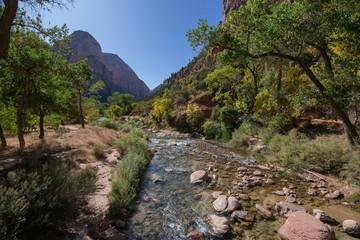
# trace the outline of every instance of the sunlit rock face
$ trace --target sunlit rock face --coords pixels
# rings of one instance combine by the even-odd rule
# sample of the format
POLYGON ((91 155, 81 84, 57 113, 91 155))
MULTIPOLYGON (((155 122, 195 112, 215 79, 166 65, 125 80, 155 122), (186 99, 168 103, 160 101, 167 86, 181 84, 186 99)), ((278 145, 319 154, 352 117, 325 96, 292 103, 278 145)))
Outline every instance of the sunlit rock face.
POLYGON ((89 66, 94 70, 93 74, 95 75, 94 81, 103 80, 106 86, 100 93, 102 97, 101 101, 106 101, 106 98, 116 91, 123 93, 128 93, 134 95, 136 99, 139 99, 149 95, 150 91, 146 84, 141 80, 139 78, 133 70, 117 55, 109 53, 103 53, 100 45, 92 35, 84 31, 75 31, 71 36, 73 37, 71 41, 70 46, 73 51, 73 55, 71 59, 72 63, 87 57, 89 66))

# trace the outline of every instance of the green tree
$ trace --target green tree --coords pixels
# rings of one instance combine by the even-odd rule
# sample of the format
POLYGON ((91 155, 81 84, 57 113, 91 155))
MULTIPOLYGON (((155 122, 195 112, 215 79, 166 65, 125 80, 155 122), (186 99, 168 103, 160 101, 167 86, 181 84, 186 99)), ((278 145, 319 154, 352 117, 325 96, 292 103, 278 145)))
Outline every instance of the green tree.
POLYGON ((193 47, 206 46, 210 47, 215 46, 239 53, 244 57, 255 59, 281 59, 290 61, 299 65, 311 81, 318 88, 318 93, 325 97, 335 112, 344 122, 345 130, 349 132, 350 140, 359 138, 356 128, 350 121, 347 113, 346 96, 336 97, 336 84, 334 76, 336 69, 331 52, 331 47, 339 43, 334 36, 346 36, 351 39, 360 38, 360 29, 358 9, 349 7, 355 1, 345 1, 341 3, 337 1, 296 0, 279 4, 271 4, 266 0, 249 0, 248 5, 240 8, 229 15, 226 24, 222 27, 215 27, 207 25, 206 21, 201 21, 199 27, 188 32, 189 40, 193 47), (346 6, 339 9, 339 5, 346 6))
POLYGON ((132 105, 135 101, 135 99, 133 95, 129 94, 120 94, 119 92, 115 92, 111 94, 113 95, 107 98, 108 103, 112 105, 116 105, 120 107, 122 110, 120 114, 123 115, 128 115, 133 109, 133 105, 132 105))

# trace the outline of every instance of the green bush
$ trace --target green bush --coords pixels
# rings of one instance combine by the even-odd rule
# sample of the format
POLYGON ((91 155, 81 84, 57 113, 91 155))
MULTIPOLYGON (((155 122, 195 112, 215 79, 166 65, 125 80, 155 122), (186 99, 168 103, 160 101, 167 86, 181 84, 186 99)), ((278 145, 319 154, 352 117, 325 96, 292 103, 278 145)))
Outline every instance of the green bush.
MULTIPOLYGON (((349 158, 344 165, 344 166, 341 173, 340 174, 341 179, 354 186, 360 186, 360 167, 359 169, 360 163, 360 153, 358 148, 353 149, 349 154, 349 158)), ((360 196, 360 193, 358 193, 358 196, 360 196)))
POLYGON ((267 123, 268 127, 269 130, 275 132, 285 132, 284 129, 290 124, 291 120, 290 118, 282 115, 278 116, 273 116, 269 122, 267 123))
POLYGON ((264 128, 260 130, 259 133, 258 132, 260 138, 265 145, 269 144, 269 143, 273 136, 273 134, 269 129, 265 128, 264 128))
POLYGON ((118 130, 118 124, 113 120, 108 119, 110 120, 105 120, 101 122, 100 121, 100 126, 105 127, 111 129, 118 130))
POLYGON ((104 145, 100 144, 94 144, 93 149, 95 157, 100 160, 102 159, 106 159, 105 158, 106 149, 104 145))
POLYGON ((202 126, 202 128, 204 135, 213 139, 214 139, 221 134, 220 126, 216 123, 212 121, 208 120, 202 126))
POLYGON ((96 177, 94 173, 88 169, 77 173, 70 171, 70 167, 59 160, 51 160, 51 162, 44 164, 39 164, 37 162, 27 169, 21 169, 9 172, 0 186, 0 239, 28 239, 29 235, 36 240, 36 236, 42 236, 43 231, 52 226, 58 226, 76 217, 78 212, 78 202, 77 200, 80 195, 86 194, 95 190, 95 183, 96 177))
POLYGON ((241 128, 237 129, 233 132, 231 142, 230 140, 230 144, 234 146, 235 147, 247 147, 249 146, 248 141, 249 143, 250 136, 243 132, 241 128))
POLYGON ((109 196, 110 202, 110 217, 121 217, 125 218, 128 216, 118 216, 125 210, 132 210, 133 203, 135 202, 137 194, 140 188, 140 184, 141 178, 145 171, 148 163, 152 156, 151 152, 148 148, 148 144, 146 140, 148 136, 143 132, 139 130, 131 128, 129 131, 116 141, 115 146, 121 154, 122 159, 117 166, 112 181, 112 190, 109 196))
POLYGON ((143 156, 147 158, 149 155, 148 144, 146 140, 146 134, 139 130, 133 129, 128 132, 128 133, 124 135, 115 142, 115 146, 118 150, 122 157, 130 153, 135 153, 139 155, 143 156))

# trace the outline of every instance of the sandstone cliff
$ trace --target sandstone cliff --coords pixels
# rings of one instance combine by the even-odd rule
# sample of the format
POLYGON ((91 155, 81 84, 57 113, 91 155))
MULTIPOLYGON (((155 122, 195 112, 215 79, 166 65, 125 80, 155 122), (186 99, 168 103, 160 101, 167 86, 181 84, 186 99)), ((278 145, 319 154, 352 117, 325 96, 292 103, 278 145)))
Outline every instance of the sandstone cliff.
POLYGON ((149 95, 150 91, 146 84, 141 80, 139 78, 133 70, 117 55, 108 53, 103 53, 100 45, 93 36, 86 32, 82 31, 75 31, 72 35, 72 40, 70 44, 74 54, 71 60, 73 61, 87 58, 89 66, 94 70, 94 74, 95 76, 94 81, 103 80, 106 86, 100 93, 102 97, 101 101, 106 101, 106 98, 116 91, 123 93, 128 93, 134 95, 135 99, 139 99, 149 95))
POLYGON ((227 15, 231 12, 237 9, 241 6, 247 5, 248 0, 223 0, 223 5, 224 7, 223 12, 222 23, 225 23, 227 15))

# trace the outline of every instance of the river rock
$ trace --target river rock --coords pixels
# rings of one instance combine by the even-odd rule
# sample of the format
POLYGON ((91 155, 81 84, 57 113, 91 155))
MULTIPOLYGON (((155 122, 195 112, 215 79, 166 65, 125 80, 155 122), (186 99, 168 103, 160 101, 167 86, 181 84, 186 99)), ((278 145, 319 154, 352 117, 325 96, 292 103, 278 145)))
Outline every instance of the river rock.
POLYGON ((260 171, 254 171, 253 174, 255 176, 263 176, 262 172, 260 171))
POLYGON ((345 220, 343 223, 343 228, 345 232, 351 235, 358 236, 360 236, 360 228, 357 222, 353 220, 345 220))
POLYGON ((236 219, 245 219, 248 215, 248 211, 235 211, 231 214, 231 218, 236 219))
POLYGON ((335 219, 325 214, 325 212, 319 209, 313 209, 313 214, 315 217, 316 218, 325 223, 338 223, 335 219))
POLYGON ((270 171, 271 169, 272 168, 262 165, 257 165, 257 167, 263 170, 265 170, 270 171))
POLYGON ((213 202, 213 206, 215 210, 221 212, 225 210, 227 208, 228 204, 228 199, 225 195, 221 195, 213 202))
POLYGON ((114 228, 112 227, 110 227, 110 228, 102 232, 101 232, 99 236, 100 240, 127 240, 127 236, 121 233, 114 228))
POLYGON ((121 229, 125 229, 127 224, 125 224, 127 223, 121 220, 116 220, 115 225, 117 227, 121 229))
POLYGON ((307 213, 303 211, 298 211, 290 214, 284 225, 278 230, 279 235, 282 240, 310 240, 308 239, 317 240, 335 240, 335 234, 333 229, 328 225, 323 223, 319 220, 307 213))
POLYGON ((247 171, 247 168, 246 167, 240 167, 237 169, 239 172, 243 172, 247 171))
POLYGON ((216 199, 221 195, 222 195, 222 192, 220 191, 216 191, 212 193, 213 198, 216 199))
POLYGON ((284 192, 280 191, 274 191, 271 193, 279 196, 283 196, 286 194, 284 192))
POLYGON ((286 197, 286 202, 293 203, 297 202, 296 201, 296 199, 295 195, 291 194, 287 196, 286 197))
POLYGON ((266 184, 273 185, 275 183, 272 179, 268 178, 265 182, 266 184))
POLYGON ((226 207, 225 212, 229 212, 228 213, 232 212, 237 209, 239 208, 240 204, 236 198, 232 196, 231 196, 226 200, 228 201, 227 208, 226 207))
POLYGON ((195 240, 205 240, 205 234, 202 232, 190 232, 187 236, 188 239, 195 240))
POLYGON ((301 206, 297 205, 288 202, 284 202, 282 201, 280 202, 275 204, 275 208, 276 210, 279 214, 281 216, 289 217, 289 215, 293 212, 302 211, 306 212, 305 208, 301 206))
POLYGON ((266 219, 273 219, 273 214, 269 211, 260 205, 258 204, 256 204, 256 208, 261 215, 266 219))
POLYGON ((209 223, 213 231, 217 234, 221 235, 226 234, 229 230, 229 222, 227 218, 225 217, 220 217, 216 215, 210 215, 209 218, 209 223))
POLYGON ((176 146, 177 144, 177 142, 173 141, 172 141, 167 144, 170 146, 176 146))
POLYGON ((337 199, 343 197, 343 194, 338 190, 337 190, 332 193, 327 194, 326 193, 325 198, 330 199, 337 199))
POLYGON ((201 183, 207 180, 208 179, 208 175, 206 171, 202 170, 198 171, 196 171, 192 173, 190 177, 191 183, 201 183))
POLYGON ((316 196, 317 194, 316 190, 314 189, 308 189, 307 194, 311 196, 316 196))
POLYGON ((99 227, 99 231, 102 232, 108 229, 109 229, 110 225, 110 224, 109 220, 105 219, 101 221, 99 227))

